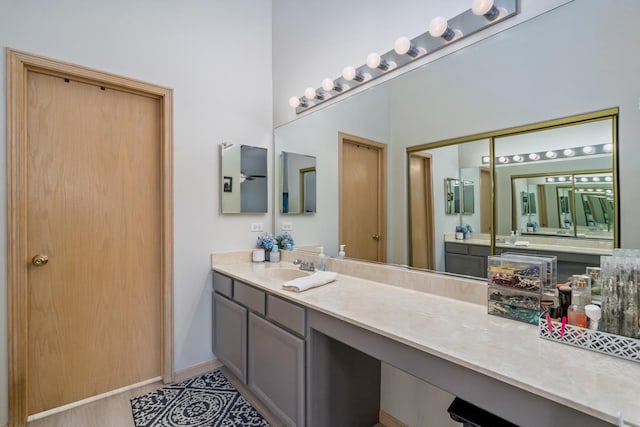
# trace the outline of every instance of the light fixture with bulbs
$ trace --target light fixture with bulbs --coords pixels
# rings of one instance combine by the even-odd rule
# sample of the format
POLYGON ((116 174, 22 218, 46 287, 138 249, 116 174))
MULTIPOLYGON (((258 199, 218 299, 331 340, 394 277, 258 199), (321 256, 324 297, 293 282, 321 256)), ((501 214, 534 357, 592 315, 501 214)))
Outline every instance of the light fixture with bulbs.
MULTIPOLYGON (((506 155, 496 156, 497 164, 505 164, 511 161, 519 163, 524 162, 532 162, 580 157, 599 155, 610 155, 613 146, 609 143, 604 144, 592 145, 587 146, 566 148, 564 149, 550 150, 545 152, 521 153, 506 155), (501 161, 502 158, 507 159, 507 161, 501 161)), ((486 164, 490 162, 483 157, 482 163, 486 164)))
POLYGON ((309 96, 300 97, 292 96, 289 100, 289 105, 299 114, 362 85, 387 73, 402 67, 414 61, 428 56, 436 51, 504 20, 519 14, 518 0, 469 0, 472 7, 456 16, 449 19, 439 16, 428 21, 428 30, 414 38, 402 37, 396 39, 393 49, 383 54, 371 53, 366 57, 366 63, 358 67, 350 66, 345 67, 341 76, 335 79, 328 78, 322 81, 321 91, 317 89, 314 93, 307 88, 309 96))

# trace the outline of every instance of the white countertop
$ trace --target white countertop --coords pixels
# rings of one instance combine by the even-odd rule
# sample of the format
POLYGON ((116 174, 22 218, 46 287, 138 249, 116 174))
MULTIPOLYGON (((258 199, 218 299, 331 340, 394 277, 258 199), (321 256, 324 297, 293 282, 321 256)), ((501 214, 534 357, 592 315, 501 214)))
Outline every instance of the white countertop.
MULTIPOLYGON (((525 235, 521 235, 516 237, 518 242, 525 242, 528 244, 516 245, 510 243, 507 236, 504 243, 496 243, 496 248, 510 249, 533 250, 559 252, 596 255, 611 255, 613 251, 612 247, 614 243, 605 241, 594 241, 566 238, 549 237, 525 235)), ((490 239, 482 237, 475 237, 465 240, 457 240, 453 235, 447 234, 445 237, 445 242, 485 246, 490 246, 490 239)))
POLYGON ((617 413, 621 412, 627 426, 640 427, 640 364, 538 338, 537 327, 487 314, 485 306, 339 274, 336 282, 300 293, 282 290, 282 281, 269 278, 264 272, 271 268, 296 268, 290 263, 277 264, 244 262, 224 265, 215 265, 213 269, 300 304, 460 365, 617 425, 617 413))

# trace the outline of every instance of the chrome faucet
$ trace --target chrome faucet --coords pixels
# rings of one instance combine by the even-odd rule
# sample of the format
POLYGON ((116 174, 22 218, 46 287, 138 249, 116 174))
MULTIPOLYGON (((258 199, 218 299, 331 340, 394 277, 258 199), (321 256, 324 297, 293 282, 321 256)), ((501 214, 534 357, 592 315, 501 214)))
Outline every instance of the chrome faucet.
POLYGON ((293 262, 294 265, 300 265, 300 270, 313 272, 314 270, 315 272, 315 267, 313 262, 306 262, 302 259, 295 259, 293 262))

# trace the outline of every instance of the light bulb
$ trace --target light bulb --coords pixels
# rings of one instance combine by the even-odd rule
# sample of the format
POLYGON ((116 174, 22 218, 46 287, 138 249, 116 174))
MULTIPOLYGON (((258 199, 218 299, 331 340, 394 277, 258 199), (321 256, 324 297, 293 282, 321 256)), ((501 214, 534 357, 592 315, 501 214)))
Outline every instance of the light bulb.
POLYGON ((490 163, 490 157, 488 156, 483 156, 482 159, 482 163, 486 164, 490 163))
POLYGON ((613 180, 611 176, 607 176, 606 178, 605 176, 605 181, 608 182, 612 182, 613 180))
POLYGON ((316 89, 315 89, 312 87, 307 87, 304 92, 304 94, 306 98, 311 100, 316 98, 316 89))
POLYGON ((514 155, 513 158, 514 161, 517 162, 522 162, 523 160, 522 156, 518 155, 514 155))
POLYGON ((571 149, 565 149, 563 152, 563 154, 567 157, 571 157, 575 155, 575 152, 571 149))
POLYGON ((444 35, 448 28, 448 24, 447 19, 441 16, 437 16, 430 21, 429 28, 429 33, 434 37, 440 37, 444 35))
POLYGON ((586 146, 582 148, 583 153, 586 154, 591 154, 595 151, 593 146, 586 146))
POLYGON ((528 156, 530 160, 539 160, 540 158, 540 156, 536 153, 530 153, 532 154, 528 154, 530 155, 528 156))
POLYGON ((334 81, 333 79, 329 78, 324 78, 321 84, 322 89, 327 92, 335 91, 338 92, 342 92, 344 88, 342 85, 334 81))
POLYGON ((600 177, 596 177, 598 176, 592 178, 593 183, 594 182, 598 182, 600 181, 600 177))
POLYGON ((475 15, 477 15, 481 16, 486 14, 490 12, 493 7, 494 3, 494 0, 474 0, 472 4, 472 10, 475 15))
POLYGON ((548 151, 545 153, 545 157, 549 159, 552 159, 556 157, 558 155, 553 151, 548 151))
POLYGON ((411 47, 411 43, 408 37, 400 37, 395 41, 394 45, 394 49, 397 54, 402 55, 407 54, 411 47))
POLYGON ((381 58, 379 54, 375 52, 372 52, 367 56, 366 63, 369 68, 374 69, 379 67, 381 63, 381 58))
POLYGON ((604 144, 602 148, 604 152, 612 152, 613 148, 613 145, 610 143, 606 143, 608 144, 604 144))
POLYGON ((301 105, 301 103, 300 99, 296 96, 293 96, 289 98, 289 105, 293 108, 295 108, 301 105))
POLYGON ((562 182, 566 181, 566 178, 564 177, 560 177, 559 176, 558 181, 562 182))
POLYGON ((509 159, 508 158, 504 156, 500 156, 498 160, 501 163, 508 163, 509 161, 509 159))
POLYGON ((357 75, 357 73, 354 67, 352 66, 348 66, 343 69, 342 75, 344 79, 350 81, 355 79, 357 75))
POLYGON ((555 180, 556 179, 552 177, 548 177, 550 178, 547 178, 547 182, 554 182, 555 180))
POLYGON ((584 177, 583 177, 579 179, 581 180, 579 181, 584 182, 588 182, 588 178, 584 177))

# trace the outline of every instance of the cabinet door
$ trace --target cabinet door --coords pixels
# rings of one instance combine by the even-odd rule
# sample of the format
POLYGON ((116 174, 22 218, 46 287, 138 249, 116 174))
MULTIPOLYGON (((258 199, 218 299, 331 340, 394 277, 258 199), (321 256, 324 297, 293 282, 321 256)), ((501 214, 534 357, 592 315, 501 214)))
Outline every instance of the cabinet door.
POLYGON ((213 297, 213 352, 236 377, 246 384, 247 382, 247 309, 229 300, 223 296, 214 292, 213 297))
POLYGON ((482 257, 467 255, 462 255, 454 253, 445 253, 445 271, 447 272, 471 276, 474 277, 486 277, 486 258, 482 257))
POLYGON ((249 387, 268 408, 288 426, 304 426, 305 422, 304 409, 305 402, 304 375, 304 341, 269 322, 251 313, 249 317, 249 387))

